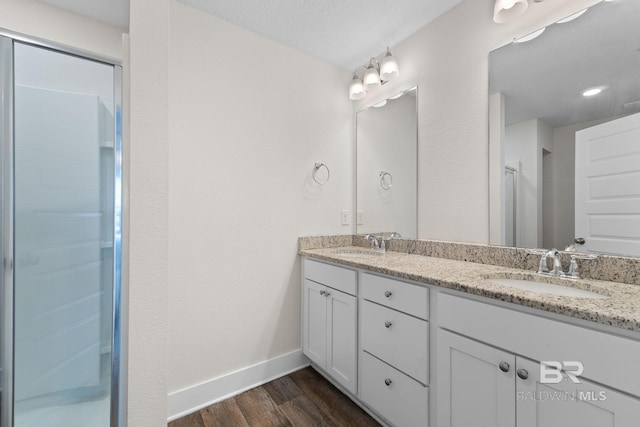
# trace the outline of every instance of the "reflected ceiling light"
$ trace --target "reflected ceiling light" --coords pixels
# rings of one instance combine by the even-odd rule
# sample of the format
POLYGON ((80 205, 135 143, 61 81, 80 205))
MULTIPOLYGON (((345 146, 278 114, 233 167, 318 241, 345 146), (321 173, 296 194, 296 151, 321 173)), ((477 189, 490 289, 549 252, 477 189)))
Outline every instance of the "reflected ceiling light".
POLYGON ((591 97, 597 95, 601 93, 603 89, 601 88, 592 88, 587 90, 586 90, 581 94, 585 97, 591 97))
POLYGON ((389 97, 390 100, 394 100, 399 98, 403 96, 404 94, 404 92, 401 92, 393 96, 389 97))
POLYGON ((583 15, 588 9, 589 8, 586 8, 565 18, 558 21, 556 22, 559 23, 566 23, 574 20, 583 15))
POLYGON ((378 87, 399 76, 399 67, 397 62, 390 52, 387 46, 387 51, 381 62, 376 58, 371 58, 368 66, 363 66, 357 67, 354 71, 352 80, 349 87, 349 96, 351 100, 358 100, 363 99, 366 95, 368 90, 378 87), (358 75, 357 72, 360 68, 365 70, 361 79, 358 75))
POLYGON ((493 18, 494 22, 499 23, 505 23, 510 22, 521 15, 527 10, 528 6, 528 0, 496 0, 494 7, 494 14, 493 18))
POLYGON ((386 99, 384 100, 372 105, 373 107, 377 108, 385 106, 387 104, 387 100, 386 99))
POLYGON ((546 29, 546 27, 543 27, 543 28, 524 36, 514 40, 515 43, 522 43, 530 41, 536 38, 542 34, 546 29))

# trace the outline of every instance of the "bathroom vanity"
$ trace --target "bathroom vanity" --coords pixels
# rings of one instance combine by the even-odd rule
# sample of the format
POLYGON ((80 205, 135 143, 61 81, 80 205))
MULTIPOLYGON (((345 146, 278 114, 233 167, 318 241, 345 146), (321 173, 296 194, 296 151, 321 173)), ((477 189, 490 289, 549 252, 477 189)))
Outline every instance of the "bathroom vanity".
POLYGON ((301 249, 303 285, 302 301, 303 351, 312 361, 314 366, 359 404, 390 426, 461 426, 480 425, 503 426, 631 426, 637 424, 640 405, 640 286, 593 280, 559 280, 560 286, 579 287, 586 293, 580 297, 556 295, 504 286, 491 279, 511 277, 550 281, 530 271, 398 252, 375 254, 358 247, 301 249))

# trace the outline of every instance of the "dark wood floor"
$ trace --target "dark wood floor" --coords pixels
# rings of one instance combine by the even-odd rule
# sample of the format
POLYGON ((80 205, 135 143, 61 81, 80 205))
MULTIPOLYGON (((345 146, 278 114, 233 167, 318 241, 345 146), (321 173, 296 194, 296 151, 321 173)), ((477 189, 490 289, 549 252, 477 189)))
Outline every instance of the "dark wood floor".
POLYGON ((381 426, 377 422, 312 368, 306 368, 231 398, 169 423, 169 427, 296 427, 333 426, 338 427, 381 426))

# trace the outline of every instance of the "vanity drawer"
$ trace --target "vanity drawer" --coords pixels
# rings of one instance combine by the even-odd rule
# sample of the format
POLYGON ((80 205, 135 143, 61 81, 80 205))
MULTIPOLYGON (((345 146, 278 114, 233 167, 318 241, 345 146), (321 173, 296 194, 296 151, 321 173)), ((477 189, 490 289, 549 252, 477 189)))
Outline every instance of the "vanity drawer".
POLYGON ((356 271, 319 262, 304 258, 303 263, 303 273, 305 278, 313 281, 333 288, 351 295, 356 295, 356 271))
POLYGON ((428 426, 428 388, 388 365, 365 352, 361 352, 361 380, 360 387, 362 400, 369 406, 396 426, 428 426))
POLYGON ((363 301, 361 305, 361 345, 363 349, 424 384, 428 384, 428 322, 368 301, 363 301))
POLYGON ((360 293, 363 298, 423 319, 428 319, 428 288, 410 284, 392 279, 366 273, 361 273, 361 279, 360 293))

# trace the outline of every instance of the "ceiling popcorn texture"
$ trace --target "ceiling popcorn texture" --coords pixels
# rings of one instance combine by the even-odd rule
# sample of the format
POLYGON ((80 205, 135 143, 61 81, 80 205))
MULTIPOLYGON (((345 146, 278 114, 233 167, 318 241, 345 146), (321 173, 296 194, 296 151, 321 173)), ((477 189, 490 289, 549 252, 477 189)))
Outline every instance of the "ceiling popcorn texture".
POLYGON ((392 47, 458 4, 462 0, 399 0, 395 1, 375 0, 240 0, 233 1, 223 0, 177 0, 179 2, 261 35, 267 38, 338 66, 350 70, 367 63, 370 57, 382 55, 388 45, 392 47))

